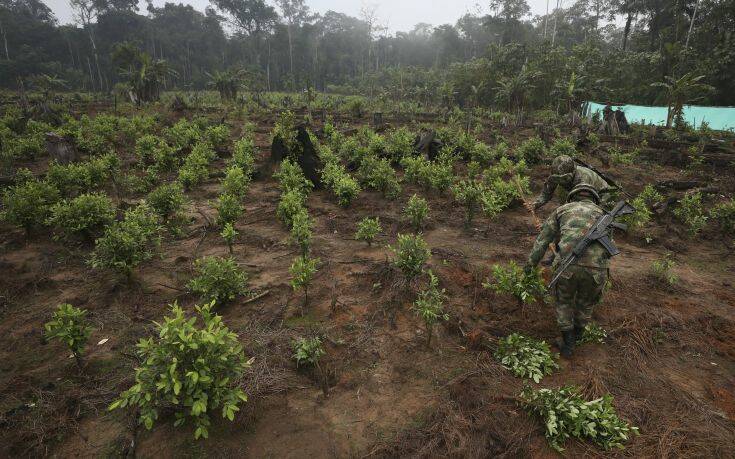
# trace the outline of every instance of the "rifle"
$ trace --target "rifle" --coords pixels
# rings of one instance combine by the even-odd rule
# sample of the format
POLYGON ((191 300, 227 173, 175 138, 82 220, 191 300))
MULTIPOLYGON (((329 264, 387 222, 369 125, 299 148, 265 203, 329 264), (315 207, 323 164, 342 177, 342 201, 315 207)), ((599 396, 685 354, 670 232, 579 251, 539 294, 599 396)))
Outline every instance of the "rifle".
POLYGON ((616 191, 620 191, 627 195, 620 185, 619 185, 608 175, 600 171, 593 166, 590 165, 577 158, 574 158, 574 162, 579 165, 591 170, 600 176, 604 180, 605 180, 612 189, 616 191))
POLYGON ((613 210, 599 218, 596 222, 577 243, 570 254, 563 260, 555 276, 551 281, 549 285, 549 289, 553 288, 563 273, 583 255, 590 245, 596 242, 602 244, 612 258, 620 253, 616 246, 610 238, 610 233, 613 228, 627 230, 627 225, 613 221, 619 216, 627 215, 636 211, 627 201, 619 201, 613 210))

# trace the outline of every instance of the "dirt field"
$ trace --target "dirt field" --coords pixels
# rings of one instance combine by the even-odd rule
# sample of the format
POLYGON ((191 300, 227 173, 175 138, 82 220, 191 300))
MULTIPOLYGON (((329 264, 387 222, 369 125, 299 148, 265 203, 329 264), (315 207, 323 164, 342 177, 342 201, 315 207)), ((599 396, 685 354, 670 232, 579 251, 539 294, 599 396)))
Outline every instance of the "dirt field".
MULTIPOLYGON (((236 227, 241 235, 234 254, 250 276, 250 287, 267 294, 254 301, 239 299, 219 310, 229 328, 237 332, 254 364, 242 384, 250 398, 232 424, 215 417, 209 440, 195 442, 189 428, 176 428, 164 417, 150 432, 134 428, 133 413, 105 408, 133 380, 134 342, 152 332, 152 321, 161 319, 175 299, 189 311, 198 298, 184 291, 196 257, 228 253, 220 235, 207 222, 215 212, 210 203, 220 191, 217 177, 188 194, 190 223, 181 238, 166 237, 160 255, 138 268, 139 285, 130 289, 84 264, 91 247, 54 242, 46 231, 26 242, 23 231, 4 225, 0 231, 0 456, 104 457, 130 454, 139 457, 551 457, 557 454, 547 445, 540 423, 518 406, 516 397, 524 385, 492 358, 493 342, 515 331, 552 342, 558 335, 552 305, 535 303, 519 310, 513 297, 493 294, 481 286, 493 263, 524 262, 537 232, 531 215, 521 206, 506 210, 494 223, 479 217, 469 229, 463 225, 464 214, 448 193, 442 197, 406 183, 399 199, 391 201, 372 191, 363 191, 348 210, 339 207, 329 191, 312 191, 306 204, 316 223, 312 252, 322 260, 305 313, 301 314, 302 295, 290 289, 288 268, 297 252, 274 213, 280 194, 275 180, 263 176, 253 183, 245 201, 247 211, 236 227), (450 319, 438 326, 431 350, 426 347, 423 327, 410 309, 416 286, 404 285, 385 246, 410 230, 400 212, 413 192, 427 197, 431 210, 425 237, 432 250, 430 265, 447 291, 450 319), (65 301, 89 310, 95 329, 86 352, 87 368, 82 376, 60 343, 43 344, 43 327, 56 305, 65 301), (330 387, 326 398, 313 374, 297 369, 291 358, 291 340, 312 333, 325 337, 330 387), (372 248, 353 239, 356 223, 366 216, 379 216, 385 232, 372 248)), ((657 218, 652 243, 628 234, 615 237, 622 254, 612 262, 612 287, 595 313, 595 320, 610 334, 605 345, 585 345, 554 374, 543 379, 540 387, 578 384, 590 398, 612 393, 619 415, 641 429, 622 451, 605 452, 588 443, 571 441, 566 445, 568 457, 735 457, 735 257, 722 236, 712 226, 692 241, 667 212, 657 218), (651 262, 672 251, 680 281, 675 287, 666 287, 649 276, 651 262)), ((634 165, 605 168, 633 195, 647 184, 689 177, 680 164, 667 160, 674 152, 651 149, 634 165)), ((732 169, 703 167, 697 177, 730 197, 735 189, 732 169)), ((271 120, 259 120, 257 138, 263 158, 268 157, 271 120)), ((515 144, 534 134, 532 129, 503 129, 503 135, 515 144)), ((543 164, 532 169, 532 189, 537 193, 549 169, 543 164)), ((596 154, 583 156, 597 167, 602 165, 596 154)), ((558 200, 544 207, 542 217, 551 212, 558 200)), ((42 173, 46 158, 32 167, 42 173)), ((224 160, 218 160, 213 170, 223 169, 224 160)))

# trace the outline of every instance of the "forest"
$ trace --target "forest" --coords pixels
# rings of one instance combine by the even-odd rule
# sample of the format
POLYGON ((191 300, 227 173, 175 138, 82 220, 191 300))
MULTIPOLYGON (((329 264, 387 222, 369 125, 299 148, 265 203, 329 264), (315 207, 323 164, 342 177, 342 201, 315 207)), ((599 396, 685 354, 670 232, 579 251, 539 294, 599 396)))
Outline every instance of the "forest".
POLYGON ((592 457, 735 458, 735 100, 735 0, 549 0, 548 14, 534 15, 527 0, 490 0, 450 24, 417 23, 410 31, 393 31, 380 19, 392 9, 363 4, 357 18, 335 11, 319 12, 306 0, 212 0, 203 12, 187 4, 148 4, 144 12, 134 0, 72 0, 59 11, 73 22, 62 24, 41 0, 0 0, 0 457, 431 458, 592 457))
POLYGON ((0 7, 0 32, 3 42, 0 64, 0 86, 8 88, 29 87, 45 75, 65 89, 110 93, 123 85, 131 72, 154 66, 151 71, 160 72, 164 90, 200 90, 209 87, 222 72, 242 72, 253 89, 301 91, 307 88, 331 92, 449 104, 493 106, 504 102, 498 88, 522 88, 524 102, 535 108, 544 108, 573 88, 567 97, 624 103, 663 104, 662 91, 651 85, 690 74, 704 77, 712 90, 700 95, 703 105, 735 105, 733 30, 735 26, 735 4, 729 0, 577 0, 546 15, 531 17, 525 0, 492 0, 487 15, 464 14, 455 24, 434 25, 418 23, 411 31, 388 33, 373 8, 366 6, 358 19, 333 11, 315 15, 304 0, 279 0, 271 4, 263 0, 213 0, 203 13, 185 4, 167 3, 159 8, 151 4, 142 12, 134 0, 71 0, 75 23, 60 26, 50 9, 41 0, 2 0, 0 7))

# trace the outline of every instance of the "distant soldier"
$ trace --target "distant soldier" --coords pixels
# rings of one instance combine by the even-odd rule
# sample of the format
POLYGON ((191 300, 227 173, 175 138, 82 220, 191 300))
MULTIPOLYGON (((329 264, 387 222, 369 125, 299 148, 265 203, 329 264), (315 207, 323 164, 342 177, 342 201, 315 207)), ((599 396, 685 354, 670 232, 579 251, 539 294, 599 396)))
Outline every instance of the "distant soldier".
MULTIPOLYGON (((601 301, 607 280, 610 254, 603 245, 596 241, 591 244, 580 258, 562 273, 552 292, 555 298, 557 323, 562 333, 562 339, 559 344, 562 356, 569 358, 572 354, 576 342, 591 319, 594 306, 601 301)), ((555 243, 556 249, 553 267, 556 271, 559 267, 559 263, 567 257, 578 242, 583 239, 586 233, 606 212, 598 206, 600 198, 595 188, 587 184, 577 184, 569 194, 567 203, 557 208, 546 220, 530 254, 525 268, 527 273, 537 266, 551 243, 555 243)))
POLYGON ((601 195, 606 202, 617 188, 595 171, 587 167, 575 163, 574 159, 565 155, 561 155, 554 159, 552 163, 552 174, 545 183, 541 194, 534 202, 534 209, 538 210, 551 200, 557 187, 561 187, 568 192, 578 185, 584 183, 594 188, 599 198, 601 195))
POLYGON ((618 108, 614 113, 615 120, 619 130, 620 134, 627 134, 630 130, 630 126, 628 122, 625 114, 621 108, 618 108))

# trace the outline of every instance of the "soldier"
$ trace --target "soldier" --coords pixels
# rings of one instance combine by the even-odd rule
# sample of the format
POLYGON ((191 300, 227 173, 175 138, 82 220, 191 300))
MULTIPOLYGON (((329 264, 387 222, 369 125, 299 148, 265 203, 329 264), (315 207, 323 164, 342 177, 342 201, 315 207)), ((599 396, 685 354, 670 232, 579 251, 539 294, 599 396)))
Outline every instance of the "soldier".
MULTIPOLYGON (((556 284, 553 293, 555 298, 557 322, 562 334, 560 345, 561 354, 567 359, 571 356, 577 339, 581 337, 583 330, 591 318, 594 306, 600 302, 608 276, 609 252, 598 242, 594 242, 577 261, 566 270, 556 284)), ((553 242, 557 248, 553 266, 555 270, 558 265, 572 250, 577 243, 605 212, 598 204, 600 199, 596 189, 592 186, 583 183, 575 186, 568 196, 568 202, 555 210, 545 222, 530 254, 525 268, 527 273, 536 267, 544 255, 549 245, 553 242)))
POLYGON ((555 158, 552 163, 552 174, 545 183, 541 194, 534 202, 534 209, 538 210, 550 201, 556 188, 560 186, 567 191, 571 190, 578 185, 583 183, 594 188, 599 197, 602 196, 606 202, 613 197, 612 195, 616 188, 612 186, 602 177, 596 172, 589 168, 577 164, 570 156, 562 155, 555 158))

